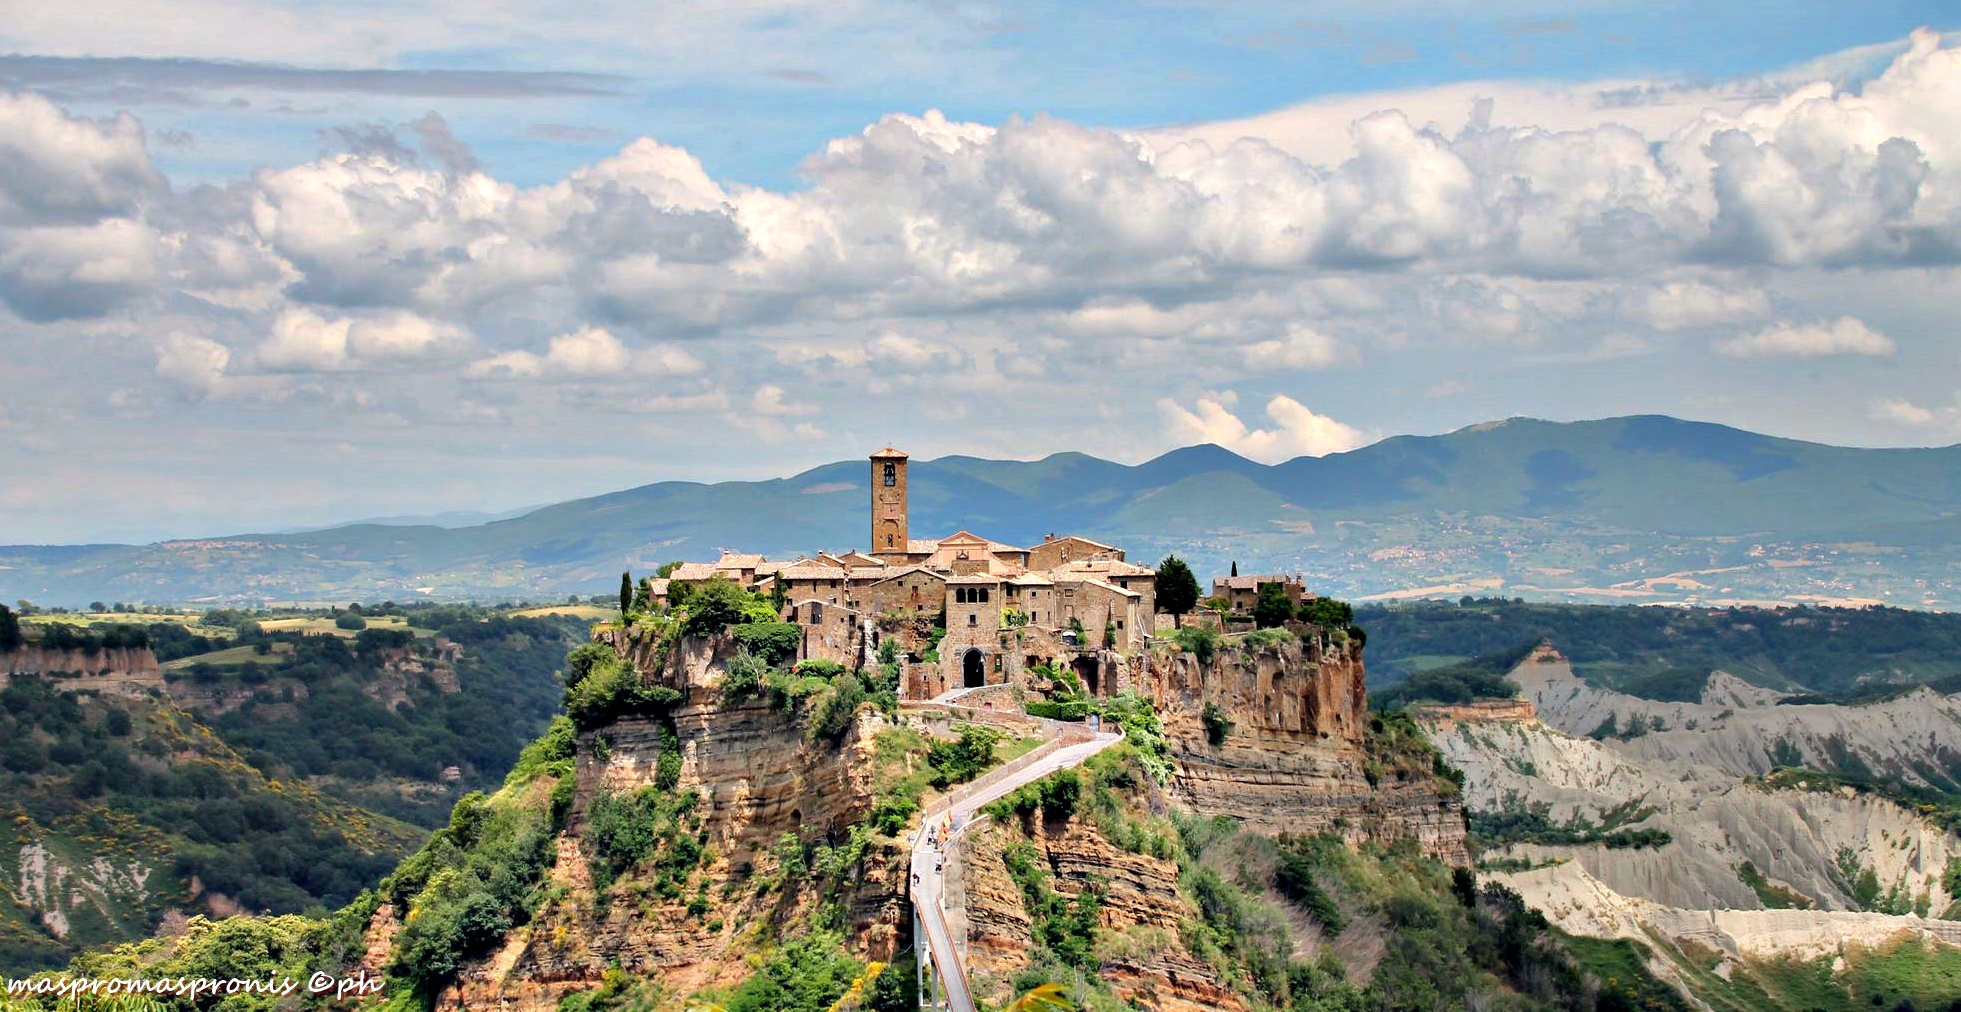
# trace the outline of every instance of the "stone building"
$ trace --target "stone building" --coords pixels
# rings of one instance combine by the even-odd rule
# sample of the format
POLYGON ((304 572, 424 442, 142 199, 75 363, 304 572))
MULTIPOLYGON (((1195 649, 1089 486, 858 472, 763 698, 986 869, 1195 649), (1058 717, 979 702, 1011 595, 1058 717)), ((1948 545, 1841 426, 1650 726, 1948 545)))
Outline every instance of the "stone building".
POLYGON ((888 446, 870 456, 870 548, 783 562, 730 551, 713 563, 686 563, 655 584, 661 601, 669 588, 720 577, 766 593, 782 586, 785 618, 805 626, 802 656, 856 666, 890 636, 904 659, 906 696, 931 696, 953 690, 1009 683, 1043 663, 1076 671, 1095 694, 1114 692, 1113 679, 1100 675, 1119 658, 1140 653, 1156 630, 1155 571, 1126 560, 1123 549, 1078 535, 1047 535, 1040 544, 1022 548, 963 530, 938 538, 911 538, 908 499, 908 455, 888 446))
POLYGON ((1249 613, 1253 611, 1262 587, 1275 584, 1283 587, 1296 607, 1315 597, 1307 590, 1303 578, 1298 575, 1267 574, 1257 575, 1218 577, 1213 580, 1213 596, 1225 598, 1236 612, 1249 613))

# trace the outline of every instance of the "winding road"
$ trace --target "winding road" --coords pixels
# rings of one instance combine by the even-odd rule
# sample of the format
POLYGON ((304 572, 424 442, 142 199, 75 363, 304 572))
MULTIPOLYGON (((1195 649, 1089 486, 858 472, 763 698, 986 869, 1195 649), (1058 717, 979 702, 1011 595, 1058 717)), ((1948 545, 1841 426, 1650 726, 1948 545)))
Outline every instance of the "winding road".
MULTIPOLYGON (((1050 740, 1032 752, 957 789, 950 796, 927 811, 911 848, 912 894, 921 963, 921 1006, 952 1012, 970 1012, 974 1009, 963 958, 946 921, 944 860, 964 832, 975 824, 977 810, 1020 787, 1061 769, 1073 767, 1122 740, 1120 732, 1091 733, 1081 725, 1041 721, 1050 732, 1050 740), (943 838, 936 843, 931 835, 936 829, 943 838)), ((989 720, 990 713, 951 705, 946 709, 977 723, 989 720)), ((1020 714, 994 714, 995 720, 1009 715, 1022 722, 1030 719, 1020 714)))

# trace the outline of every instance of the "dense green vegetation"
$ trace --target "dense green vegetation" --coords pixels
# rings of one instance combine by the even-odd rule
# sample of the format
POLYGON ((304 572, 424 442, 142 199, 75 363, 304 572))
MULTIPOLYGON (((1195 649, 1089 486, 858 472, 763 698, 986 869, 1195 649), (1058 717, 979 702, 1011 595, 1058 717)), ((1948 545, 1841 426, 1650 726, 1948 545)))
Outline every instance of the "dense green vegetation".
POLYGON ((1480 849, 1519 843, 1554 845, 1602 845, 1610 849, 1638 849, 1663 847, 1672 841, 1672 836, 1663 830, 1627 828, 1651 814, 1653 809, 1642 807, 1638 798, 1600 814, 1598 821, 1576 814, 1563 822, 1556 822, 1550 818, 1550 802, 1533 802, 1513 796, 1496 810, 1466 813, 1473 844, 1480 849))
MULTIPOLYGON (((328 636, 274 634, 245 638, 246 643, 285 643, 284 662, 271 669, 242 669, 232 676, 245 686, 259 685, 243 705, 212 718, 215 729, 262 768, 295 778, 330 776, 359 785, 385 776, 432 782, 446 766, 458 766, 468 787, 499 783, 526 742, 539 735, 555 711, 558 693, 552 676, 574 634, 564 621, 499 617, 472 618, 466 613, 439 624, 439 634, 464 648, 454 664, 457 691, 443 691, 427 677, 388 676, 384 671, 393 660, 431 662, 434 649, 398 631, 367 629, 351 640, 328 636), (408 705, 390 705, 373 690, 381 680, 400 681, 408 705)), ((439 819, 454 797, 437 797, 432 804, 394 806, 393 813, 427 824, 439 819)), ((372 792, 352 797, 367 804, 382 804, 372 792)))
POLYGON ((1116 933, 1098 924, 1107 886, 1093 877, 1063 882, 1045 856, 1045 846, 1062 832, 1095 831, 1119 849, 1177 862, 1180 903, 1191 912, 1172 941, 1257 1008, 1346 1012, 1487 1007, 1526 1010, 1686 1009, 1673 991, 1641 970, 1638 958, 1602 972, 1597 968, 1618 950, 1581 950, 1507 889, 1421 856, 1410 843, 1353 849, 1327 835, 1273 838, 1240 831, 1233 819, 1153 814, 1143 789, 1149 778, 1128 741, 1077 769, 1053 775, 996 805, 997 818, 1022 820, 1026 835, 1010 842, 1002 857, 1031 920, 1031 969, 1011 982, 1015 991, 1056 981, 1081 1008, 1119 1008, 1099 972, 1107 955, 1155 945, 1149 934, 1116 933), (1381 957, 1366 974, 1353 974, 1338 953, 1351 932, 1359 946, 1380 950, 1381 957), (1304 921, 1313 925, 1305 937, 1296 926, 1304 921))
POLYGON ((69 937, 59 941, 11 907, 0 913, 0 972, 14 972, 48 965, 76 946, 96 945, 147 933, 165 909, 190 903, 186 885, 194 875, 207 890, 230 897, 248 909, 292 912, 344 904, 382 875, 409 849, 412 829, 332 801, 294 784, 278 789, 186 714, 150 701, 77 696, 55 681, 16 675, 0 695, 0 848, 10 857, 30 842, 49 848, 58 858, 83 865, 97 857, 151 869, 147 890, 112 894, 107 912, 85 902, 69 912, 69 937))
POLYGON ((456 804, 449 823, 383 881, 377 892, 406 914, 389 963, 390 974, 408 991, 425 997, 441 986, 469 955, 482 951, 512 928, 529 921, 542 901, 543 877, 551 858, 553 841, 569 810, 574 738, 568 725, 556 724, 543 738, 526 749, 505 785, 494 797, 473 793, 456 804))
POLYGON ((1600 684, 1657 699, 1698 698, 1705 674, 1718 668, 1769 686, 1809 690, 1831 696, 1873 691, 1873 683, 1918 684, 1961 674, 1961 615, 1887 608, 1693 609, 1666 607, 1620 607, 1527 603, 1515 600, 1466 598, 1456 603, 1432 602, 1392 606, 1371 605, 1357 610, 1357 621, 1371 630, 1370 679, 1386 686, 1453 661, 1517 650, 1548 637, 1574 664, 1577 673, 1600 684))
POLYGON ((1 869, 13 880, 12 855, 32 843, 66 866, 86 868, 99 860, 146 875, 144 888, 115 887, 102 902, 60 900, 71 930, 65 942, 54 939, 25 908, 0 910, 0 971, 56 964, 76 945, 95 945, 146 934, 165 911, 203 903, 189 885, 250 911, 293 912, 342 906, 396 865, 422 835, 401 820, 438 827, 463 790, 497 784, 556 709, 558 690, 553 671, 584 624, 573 618, 521 618, 477 607, 355 606, 341 613, 378 619, 361 630, 337 630, 327 615, 227 611, 140 626, 118 622, 38 621, 21 638, 84 653, 148 646, 167 666, 163 676, 181 711, 168 701, 95 695, 84 677, 16 677, 0 697, 1 869), (458 782, 440 779, 453 765, 458 782))
POLYGON ((1370 693, 1371 706, 1380 711, 1394 710, 1415 702, 1448 703, 1463 703, 1481 699, 1500 699, 1515 696, 1518 688, 1505 675, 1534 648, 1535 641, 1516 644, 1511 647, 1488 652, 1462 662, 1417 670, 1398 682, 1370 693))

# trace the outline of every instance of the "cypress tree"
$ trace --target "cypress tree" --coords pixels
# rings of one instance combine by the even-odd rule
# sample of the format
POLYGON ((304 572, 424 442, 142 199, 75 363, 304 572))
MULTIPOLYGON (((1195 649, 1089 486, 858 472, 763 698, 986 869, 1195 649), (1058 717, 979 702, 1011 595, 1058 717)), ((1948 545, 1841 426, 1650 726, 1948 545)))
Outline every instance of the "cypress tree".
POLYGON ((630 571, 623 571, 620 588, 620 608, 623 617, 630 611, 633 601, 633 589, 630 571))

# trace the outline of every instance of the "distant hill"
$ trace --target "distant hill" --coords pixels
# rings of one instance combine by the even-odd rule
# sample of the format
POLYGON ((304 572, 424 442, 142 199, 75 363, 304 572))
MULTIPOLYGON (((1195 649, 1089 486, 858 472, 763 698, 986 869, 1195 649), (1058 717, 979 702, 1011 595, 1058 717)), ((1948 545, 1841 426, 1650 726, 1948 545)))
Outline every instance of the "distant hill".
MULTIPOLYGON (((1303 570, 1317 587, 1346 596, 1491 594, 1565 600, 1716 603, 1763 600, 1957 607, 1961 598, 1961 446, 1933 449, 1858 449, 1803 442, 1662 416, 1636 416, 1571 423, 1518 419, 1481 424, 1439 436, 1400 436, 1347 453, 1262 465, 1211 445, 1183 448, 1133 467, 1070 452, 1024 463, 959 456, 913 462, 912 530, 922 537, 968 528, 1008 542, 1036 542, 1047 532, 1076 532, 1122 544, 1147 563, 1175 550, 1205 576, 1226 568, 1303 570)), ((0 598, 64 604, 98 599, 231 601, 408 597, 541 598, 610 591, 625 567, 643 571, 675 558, 709 559, 725 546, 777 556, 862 545, 866 521, 866 463, 851 459, 768 482, 658 482, 470 526, 356 524, 317 531, 128 545, 0 547, 0 598)))

